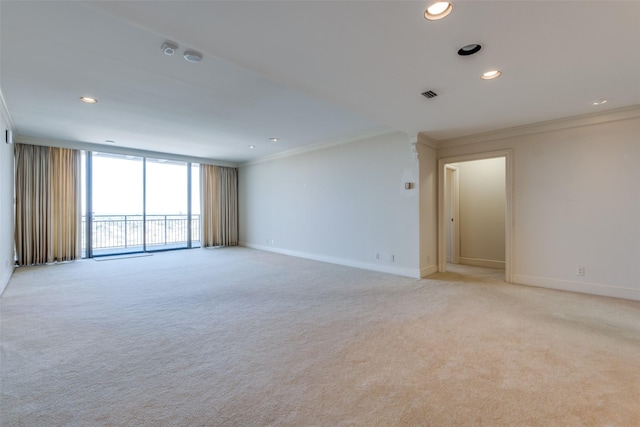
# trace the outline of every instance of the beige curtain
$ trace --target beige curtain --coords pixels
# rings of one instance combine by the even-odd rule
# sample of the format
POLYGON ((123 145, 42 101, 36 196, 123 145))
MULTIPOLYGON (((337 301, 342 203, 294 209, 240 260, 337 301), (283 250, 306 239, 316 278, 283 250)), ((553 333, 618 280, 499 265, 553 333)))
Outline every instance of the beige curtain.
POLYGON ((202 247, 221 246, 233 246, 238 245, 238 216, 237 169, 226 167, 202 164, 200 168, 202 223, 202 247))
POLYGON ((80 236, 80 152, 76 150, 20 144, 15 144, 15 160, 16 178, 15 183, 16 201, 15 224, 15 241, 18 265, 31 265, 79 259, 81 255, 80 236))

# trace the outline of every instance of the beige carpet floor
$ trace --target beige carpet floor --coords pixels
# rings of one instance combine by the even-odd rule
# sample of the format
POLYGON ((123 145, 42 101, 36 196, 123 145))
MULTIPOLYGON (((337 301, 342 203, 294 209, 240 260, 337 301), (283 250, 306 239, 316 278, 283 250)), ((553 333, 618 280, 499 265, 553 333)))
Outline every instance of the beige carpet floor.
POLYGON ((147 257, 98 262, 87 260, 68 264, 18 269, 1 299, 1 371, 0 424, 4 426, 550 426, 640 426, 640 303, 505 284, 498 271, 470 267, 417 280, 240 248, 168 252, 147 257))

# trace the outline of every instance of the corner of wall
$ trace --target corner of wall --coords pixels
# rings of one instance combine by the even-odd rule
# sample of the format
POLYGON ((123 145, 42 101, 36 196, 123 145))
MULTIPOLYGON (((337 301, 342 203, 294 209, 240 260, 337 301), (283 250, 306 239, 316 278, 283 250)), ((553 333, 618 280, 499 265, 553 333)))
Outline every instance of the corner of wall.
POLYGON ((420 271, 420 277, 423 278, 435 273, 438 271, 437 265, 433 264, 435 265, 431 265, 425 268, 421 268, 420 271))
POLYGON ((419 144, 417 145, 419 165, 419 259, 420 277, 424 277, 437 271, 437 160, 437 155, 435 147, 430 144, 423 143, 424 139, 424 135, 419 135, 419 144))
POLYGON ((6 143, 4 135, 7 129, 13 130, 12 122, 1 91, 0 92, 0 129, 2 134, 0 142, 0 296, 4 291, 14 271, 13 265, 14 251, 13 241, 14 227, 14 166, 13 145, 6 143))
POLYGON ((14 267, 9 267, 5 269, 4 268, 2 277, 0 279, 0 297, 2 296, 8 285, 13 273, 14 269, 14 267))

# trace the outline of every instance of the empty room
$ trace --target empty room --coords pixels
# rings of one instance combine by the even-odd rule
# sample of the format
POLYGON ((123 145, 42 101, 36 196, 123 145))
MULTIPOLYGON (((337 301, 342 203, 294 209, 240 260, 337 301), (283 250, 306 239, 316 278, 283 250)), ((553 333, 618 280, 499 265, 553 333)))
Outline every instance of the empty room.
POLYGON ((132 1, 4 1, 0 2, 0 364, 0 426, 373 426, 511 426, 515 425, 640 426, 640 109, 639 2, 623 1, 132 1))

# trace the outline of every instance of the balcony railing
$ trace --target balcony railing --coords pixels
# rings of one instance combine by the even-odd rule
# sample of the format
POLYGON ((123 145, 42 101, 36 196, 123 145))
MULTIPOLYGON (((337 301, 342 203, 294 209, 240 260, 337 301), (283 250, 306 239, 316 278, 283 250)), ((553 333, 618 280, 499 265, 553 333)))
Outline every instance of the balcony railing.
MULTIPOLYGON (((142 215, 93 215, 92 220, 92 250, 111 249, 126 249, 136 247, 143 247, 146 232, 146 247, 156 247, 169 246, 173 247, 186 246, 188 241, 188 215, 168 215, 146 215, 146 222, 142 215)), ((200 242, 200 215, 191 215, 191 242, 200 242)), ((82 245, 84 250, 86 243, 86 217, 82 216, 82 245)))

